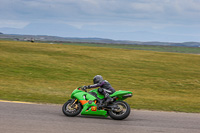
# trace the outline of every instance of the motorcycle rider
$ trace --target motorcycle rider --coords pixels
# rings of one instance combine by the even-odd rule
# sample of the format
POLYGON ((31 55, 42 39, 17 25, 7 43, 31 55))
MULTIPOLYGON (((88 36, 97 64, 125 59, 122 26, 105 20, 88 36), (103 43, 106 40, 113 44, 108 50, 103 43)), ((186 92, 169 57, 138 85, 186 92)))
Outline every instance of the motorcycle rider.
POLYGON ((97 75, 93 78, 93 82, 94 84, 92 85, 84 86, 84 89, 87 89, 99 87, 101 88, 98 88, 98 92, 103 95, 104 95, 104 96, 106 99, 105 103, 106 105, 113 100, 112 99, 110 96, 111 93, 112 95, 115 91, 115 90, 107 80, 103 80, 103 77, 101 75, 97 75))

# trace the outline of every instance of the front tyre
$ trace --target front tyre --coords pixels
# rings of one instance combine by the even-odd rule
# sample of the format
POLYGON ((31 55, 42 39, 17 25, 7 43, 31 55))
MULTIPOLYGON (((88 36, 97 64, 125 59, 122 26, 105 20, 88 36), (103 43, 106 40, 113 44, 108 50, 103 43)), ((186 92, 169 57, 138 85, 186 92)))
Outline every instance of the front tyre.
POLYGON ((118 109, 113 109, 108 111, 108 113, 112 119, 118 120, 122 120, 128 117, 130 113, 130 109, 131 111, 130 107, 126 102, 122 101, 117 101, 113 103, 118 106, 118 109))
POLYGON ((69 100, 64 104, 62 108, 62 112, 67 116, 72 117, 76 116, 81 112, 82 108, 81 104, 78 102, 77 102, 73 104, 71 99, 69 100))

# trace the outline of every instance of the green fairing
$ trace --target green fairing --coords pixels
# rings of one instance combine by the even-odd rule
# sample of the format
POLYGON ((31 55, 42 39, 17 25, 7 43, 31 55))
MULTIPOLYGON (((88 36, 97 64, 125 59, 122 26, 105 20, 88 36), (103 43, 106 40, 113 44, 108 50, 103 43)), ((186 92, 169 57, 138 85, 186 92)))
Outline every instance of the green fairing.
POLYGON ((92 111, 91 108, 93 106, 97 107, 97 106, 93 101, 92 104, 87 103, 83 105, 83 109, 82 110, 81 115, 89 115, 102 116, 107 117, 107 111, 103 110, 99 110, 97 109, 96 111, 92 111))
POLYGON ((127 99, 122 97, 127 94, 132 94, 132 92, 128 91, 118 90, 120 91, 117 91, 109 96, 112 97, 116 97, 114 96, 118 97, 118 101, 120 101, 125 99, 127 99))
POLYGON ((96 93, 98 98, 103 99, 104 97, 104 95, 100 94, 98 91, 98 89, 94 89, 88 92, 92 92, 96 93))
POLYGON ((97 98, 90 94, 86 92, 76 89, 72 92, 71 97, 72 99, 76 99, 75 98, 79 100, 80 102, 80 100, 84 100, 88 101, 89 100, 93 101, 91 104, 87 103, 86 102, 83 106, 82 104, 83 108, 81 114, 82 115, 89 115, 102 116, 107 117, 107 111, 103 110, 99 110, 97 109, 96 111, 92 111, 91 108, 93 106, 97 107, 97 106, 94 102, 97 98), (87 99, 84 99, 84 95, 85 97, 87 99))
MULTIPOLYGON (((98 111, 97 106, 94 101, 97 99, 96 97, 88 93, 78 89, 80 88, 80 87, 76 89, 72 92, 71 97, 73 99, 78 99, 78 101, 81 101, 82 100, 87 102, 81 106, 83 106, 82 112, 81 110, 81 115, 89 115, 102 116, 107 117, 108 115, 107 116, 107 111, 105 110, 99 110, 98 111), (94 111, 92 111, 92 107, 96 107, 96 110, 94 111), (92 101, 89 105, 89 102, 88 101, 92 101)), ((119 90, 121 91, 116 91, 116 92, 110 95, 110 97, 115 97, 119 98, 116 100, 122 100, 127 99, 122 97, 127 94, 132 94, 132 92, 128 91, 123 91, 119 90)), ((104 94, 103 96, 102 94, 98 93, 98 89, 94 89, 88 92, 92 92, 96 93, 98 98, 102 99, 104 98, 104 94)))
POLYGON ((92 95, 86 92, 81 91, 81 90, 76 89, 72 92, 71 97, 73 100, 75 98, 79 100, 84 100, 88 99, 89 100, 97 100, 95 99, 97 98, 92 95), (85 99, 84 99, 84 96, 87 98, 85 99))

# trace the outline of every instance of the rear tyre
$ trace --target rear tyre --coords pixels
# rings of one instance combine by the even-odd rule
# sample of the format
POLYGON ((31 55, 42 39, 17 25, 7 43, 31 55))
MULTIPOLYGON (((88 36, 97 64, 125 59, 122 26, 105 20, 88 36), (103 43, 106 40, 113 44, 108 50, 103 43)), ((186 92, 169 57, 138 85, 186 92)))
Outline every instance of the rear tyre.
POLYGON ((130 107, 126 102, 122 101, 117 101, 113 103, 118 106, 118 109, 109 110, 108 113, 112 119, 118 120, 122 120, 128 117, 130 113, 130 109, 131 111, 130 107))
POLYGON ((64 104, 62 108, 62 112, 67 116, 72 117, 76 116, 81 112, 82 108, 81 104, 77 102, 78 103, 73 104, 71 99, 69 100, 64 104))

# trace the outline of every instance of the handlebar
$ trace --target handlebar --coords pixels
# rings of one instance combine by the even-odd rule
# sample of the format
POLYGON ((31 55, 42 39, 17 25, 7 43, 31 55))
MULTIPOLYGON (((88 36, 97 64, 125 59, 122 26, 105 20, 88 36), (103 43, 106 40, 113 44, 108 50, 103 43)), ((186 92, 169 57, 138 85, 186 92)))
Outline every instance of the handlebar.
POLYGON ((82 86, 77 88, 80 90, 84 90, 83 91, 87 92, 87 88, 83 88, 86 86, 82 86))

